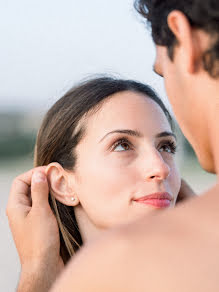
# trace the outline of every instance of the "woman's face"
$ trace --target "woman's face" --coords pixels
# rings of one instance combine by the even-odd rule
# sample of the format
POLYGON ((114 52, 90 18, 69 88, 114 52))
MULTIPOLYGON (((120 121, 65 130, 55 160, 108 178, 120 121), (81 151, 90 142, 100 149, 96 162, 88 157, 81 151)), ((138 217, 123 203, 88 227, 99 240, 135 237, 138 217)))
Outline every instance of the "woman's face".
POLYGON ((114 94, 114 95, 106 100, 98 111, 86 118, 85 125, 86 130, 83 138, 76 148, 77 161, 74 173, 74 191, 81 203, 74 208, 81 208, 92 223, 99 228, 107 228, 119 224, 130 222, 135 220, 155 209, 161 209, 173 207, 175 205, 180 186, 180 179, 175 160, 175 152, 176 141, 172 133, 171 128, 163 111, 154 101, 141 94, 128 91, 114 94))

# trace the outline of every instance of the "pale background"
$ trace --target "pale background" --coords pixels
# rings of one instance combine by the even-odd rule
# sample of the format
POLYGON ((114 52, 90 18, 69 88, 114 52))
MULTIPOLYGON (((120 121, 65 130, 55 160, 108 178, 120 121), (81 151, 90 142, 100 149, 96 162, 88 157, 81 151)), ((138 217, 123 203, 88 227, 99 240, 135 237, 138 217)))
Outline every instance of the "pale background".
MULTIPOLYGON (((43 0, 34 1, 28 0, 0 0, 0 117, 0 139, 4 139, 8 134, 18 130, 27 133, 35 134, 44 113, 64 92, 76 82, 95 73, 107 73, 126 78, 135 79, 152 85, 166 102, 163 84, 163 80, 152 72, 153 61, 155 56, 154 47, 150 37, 133 8, 133 0, 86 0, 82 1, 70 0, 43 0), (11 117, 19 115, 19 124, 11 117)), ((19 262, 8 226, 5 211, 11 182, 14 177, 32 166, 32 157, 30 152, 20 157, 0 157, 0 184, 1 188, 0 215, 0 230, 1 238, 0 259, 0 291, 15 291, 20 269, 19 262)), ((179 150, 179 162, 183 175, 197 192, 205 190, 216 180, 214 175, 206 174, 200 168, 193 155, 187 155, 182 146, 179 150)))

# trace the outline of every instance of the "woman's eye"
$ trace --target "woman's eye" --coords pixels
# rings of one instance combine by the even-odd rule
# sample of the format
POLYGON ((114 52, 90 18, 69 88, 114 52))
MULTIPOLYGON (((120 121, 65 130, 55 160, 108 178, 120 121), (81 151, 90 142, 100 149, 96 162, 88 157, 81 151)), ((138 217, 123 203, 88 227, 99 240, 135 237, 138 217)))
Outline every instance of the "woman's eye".
POLYGON ((159 152, 165 152, 175 154, 176 152, 176 146, 174 142, 167 142, 169 143, 164 144, 159 148, 159 152))
POLYGON ((113 151, 117 152, 126 151, 130 150, 131 148, 128 142, 126 141, 118 141, 118 143, 117 141, 113 147, 113 151))
POLYGON ((161 152, 165 151, 166 152, 171 153, 171 150, 169 146, 165 145, 163 146, 158 150, 161 152))

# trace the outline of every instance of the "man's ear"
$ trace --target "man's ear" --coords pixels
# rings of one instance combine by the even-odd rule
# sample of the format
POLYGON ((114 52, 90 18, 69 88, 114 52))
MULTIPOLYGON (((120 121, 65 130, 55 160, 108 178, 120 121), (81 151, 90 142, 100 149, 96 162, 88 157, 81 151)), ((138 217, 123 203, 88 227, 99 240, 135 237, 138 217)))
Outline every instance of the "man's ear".
POLYGON ((79 200, 77 196, 74 192, 72 184, 73 184, 73 179, 71 174, 65 170, 63 168, 59 163, 55 162, 53 162, 48 165, 45 171, 47 176, 50 188, 50 193, 59 201, 63 204, 66 205, 71 206, 75 206, 79 204, 79 200))
POLYGON ((170 31, 171 30, 175 37, 177 41, 177 46, 182 49, 183 55, 183 62, 186 67, 187 71, 192 74, 196 72, 200 65, 200 61, 201 51, 199 45, 200 42, 197 41, 195 30, 192 28, 190 23, 186 16, 180 11, 176 10, 175 10, 171 12, 170 12, 167 20, 170 31))

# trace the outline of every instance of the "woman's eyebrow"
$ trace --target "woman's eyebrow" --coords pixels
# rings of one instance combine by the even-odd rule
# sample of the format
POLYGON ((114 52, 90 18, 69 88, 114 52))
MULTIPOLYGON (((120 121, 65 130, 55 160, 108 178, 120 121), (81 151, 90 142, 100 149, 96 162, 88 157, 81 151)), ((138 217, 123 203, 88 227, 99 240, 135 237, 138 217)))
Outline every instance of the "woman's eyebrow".
POLYGON ((116 129, 118 130, 114 130, 110 132, 105 135, 104 136, 99 142, 100 142, 104 139, 109 135, 111 134, 118 133, 126 134, 132 136, 139 137, 143 137, 143 136, 139 131, 128 129, 116 129))
POLYGON ((175 138, 175 140, 177 140, 176 135, 174 133, 166 131, 162 132, 158 134, 154 137, 159 138, 170 136, 171 136, 175 138))

